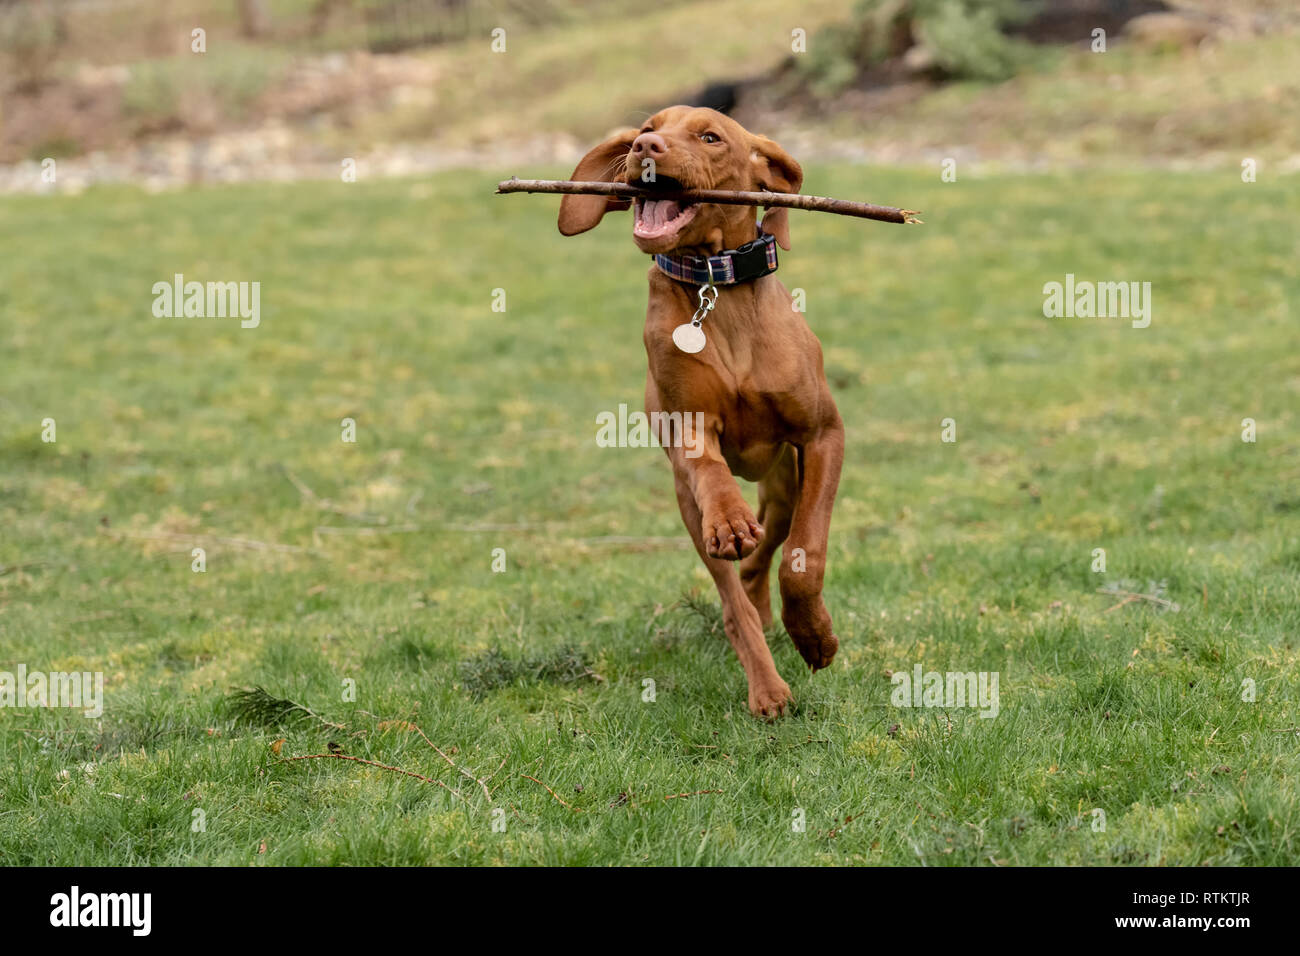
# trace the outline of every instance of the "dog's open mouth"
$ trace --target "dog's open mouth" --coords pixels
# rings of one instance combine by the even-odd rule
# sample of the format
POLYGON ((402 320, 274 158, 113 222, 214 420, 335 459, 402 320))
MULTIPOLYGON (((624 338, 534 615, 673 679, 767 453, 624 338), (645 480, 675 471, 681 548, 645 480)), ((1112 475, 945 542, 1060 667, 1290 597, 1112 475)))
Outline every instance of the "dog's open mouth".
MULTIPOLYGON (((660 239, 674 236, 694 218, 697 212, 697 205, 683 200, 640 198, 634 201, 635 215, 634 236, 646 239, 660 239)), ((683 185, 673 178, 660 176, 652 183, 635 183, 650 189, 673 191, 684 189, 683 185)))

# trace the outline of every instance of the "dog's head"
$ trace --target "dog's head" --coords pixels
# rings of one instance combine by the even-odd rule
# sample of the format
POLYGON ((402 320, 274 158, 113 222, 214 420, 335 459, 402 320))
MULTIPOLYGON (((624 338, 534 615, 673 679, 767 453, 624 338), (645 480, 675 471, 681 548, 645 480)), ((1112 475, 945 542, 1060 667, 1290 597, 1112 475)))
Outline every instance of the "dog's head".
MULTIPOLYGON (((623 131, 592 149, 577 166, 571 178, 576 181, 624 182, 650 189, 715 189, 798 193, 803 180, 800 165, 772 140, 748 132, 734 120, 712 109, 673 106, 650 117, 640 130, 623 131)), ((752 207, 649 199, 623 200, 589 195, 564 195, 557 222, 561 233, 570 236, 595 228, 606 212, 635 206, 634 242, 645 253, 666 253, 686 249, 713 252, 738 246, 754 238, 752 207)), ((773 207, 763 216, 762 229, 775 237, 782 248, 790 249, 787 209, 773 207)))

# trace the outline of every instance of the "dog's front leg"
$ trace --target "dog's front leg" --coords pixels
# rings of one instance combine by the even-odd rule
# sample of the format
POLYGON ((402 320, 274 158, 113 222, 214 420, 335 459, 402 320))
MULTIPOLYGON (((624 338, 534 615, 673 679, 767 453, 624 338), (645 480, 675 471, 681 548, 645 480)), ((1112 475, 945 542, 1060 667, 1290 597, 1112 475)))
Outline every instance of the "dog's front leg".
POLYGON ((674 469, 684 477, 700 513, 700 532, 708 557, 738 561, 754 552, 763 536, 763 529, 746 502, 722 454, 720 443, 720 425, 711 415, 698 414, 687 418, 688 426, 682 441, 680 466, 674 458, 674 469))
POLYGON ((833 420, 800 448, 800 492, 785 545, 779 573, 783 623, 800 653, 814 671, 830 664, 839 647, 822 595, 831 514, 843 460, 845 432, 837 413, 833 420))
MULTIPOLYGON (((777 671, 765 638, 758 612, 745 593, 734 561, 714 556, 704 537, 707 525, 695 489, 706 487, 712 476, 695 472, 702 460, 687 458, 682 447, 668 449, 674 473, 676 495, 682 517, 700 556, 713 579, 721 600, 725 633, 744 669, 748 684, 748 707, 755 716, 771 718, 783 714, 791 698, 789 687, 777 671)), ((735 485, 735 479, 726 470, 726 480, 735 485)))

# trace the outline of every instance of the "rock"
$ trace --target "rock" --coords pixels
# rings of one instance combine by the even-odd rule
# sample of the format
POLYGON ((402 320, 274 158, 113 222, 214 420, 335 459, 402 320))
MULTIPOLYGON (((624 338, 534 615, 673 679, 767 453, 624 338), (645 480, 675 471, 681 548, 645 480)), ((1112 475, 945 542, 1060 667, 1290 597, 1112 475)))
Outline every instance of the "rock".
POLYGON ((928 73, 934 70, 938 64, 932 49, 922 44, 918 44, 907 49, 902 58, 902 65, 907 72, 914 74, 928 73))

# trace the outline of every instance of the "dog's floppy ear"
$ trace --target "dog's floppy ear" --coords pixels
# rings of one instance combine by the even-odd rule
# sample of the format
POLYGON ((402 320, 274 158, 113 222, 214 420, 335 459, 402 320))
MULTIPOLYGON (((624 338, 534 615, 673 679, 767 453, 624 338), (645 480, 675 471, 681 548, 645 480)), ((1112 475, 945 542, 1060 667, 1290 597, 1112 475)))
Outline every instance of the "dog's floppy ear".
MULTIPOLYGON (((760 189, 773 192, 798 193, 801 187, 803 175, 800 165, 775 142, 762 135, 752 135, 751 161, 757 185, 760 189)), ((768 208, 763 217, 761 227, 764 232, 775 237, 782 249, 790 250, 790 242, 787 208, 768 208)))
MULTIPOLYGON (((570 178, 575 181, 619 182, 623 180, 625 157, 638 133, 636 130, 626 130, 598 145, 584 156, 570 178)), ((565 236, 576 235, 594 228, 608 211, 624 210, 630 207, 632 201, 592 195, 564 195, 561 201, 558 219, 558 230, 565 236)))

